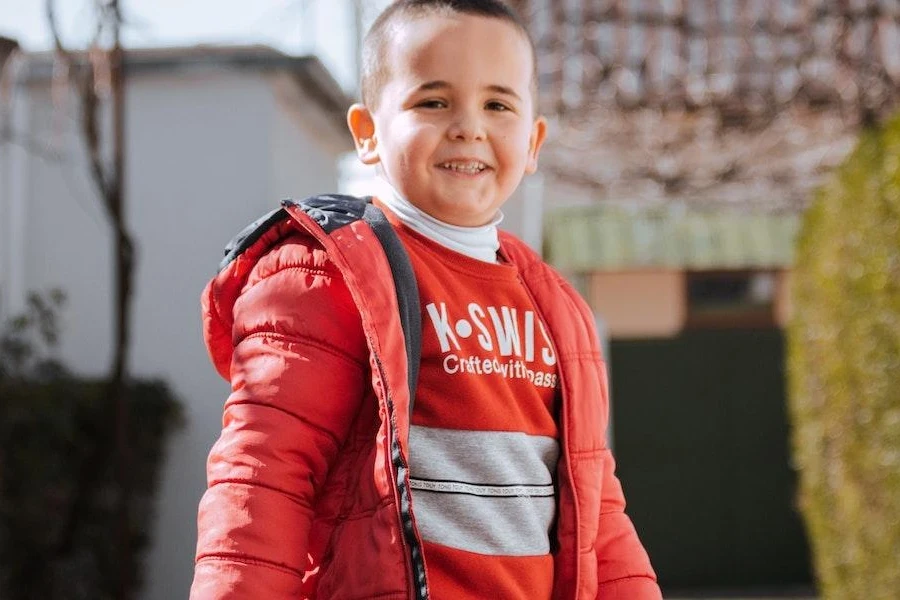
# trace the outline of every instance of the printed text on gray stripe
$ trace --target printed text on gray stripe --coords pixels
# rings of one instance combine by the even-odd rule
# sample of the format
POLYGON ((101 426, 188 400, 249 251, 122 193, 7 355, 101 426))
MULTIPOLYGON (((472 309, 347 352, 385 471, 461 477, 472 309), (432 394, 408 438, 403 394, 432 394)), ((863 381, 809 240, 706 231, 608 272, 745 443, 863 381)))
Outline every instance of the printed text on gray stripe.
POLYGON ((555 471, 558 454, 558 442, 550 437, 528 435, 520 432, 464 431, 412 426, 410 436, 410 486, 414 490, 413 507, 420 532, 426 541, 481 554, 523 556, 541 555, 549 553, 549 532, 555 512, 555 501, 552 475, 555 471))

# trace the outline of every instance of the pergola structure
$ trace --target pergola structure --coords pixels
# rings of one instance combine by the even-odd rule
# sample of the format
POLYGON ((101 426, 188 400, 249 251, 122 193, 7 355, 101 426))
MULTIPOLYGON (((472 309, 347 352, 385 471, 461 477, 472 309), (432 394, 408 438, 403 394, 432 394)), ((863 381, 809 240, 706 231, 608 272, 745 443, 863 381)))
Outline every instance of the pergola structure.
POLYGON ((518 0, 511 2, 527 18, 536 41, 544 113, 556 117, 542 167, 556 187, 554 202, 581 201, 651 205, 660 203, 771 212, 796 212, 804 207, 824 175, 847 155, 861 126, 884 119, 900 102, 900 0, 518 0))

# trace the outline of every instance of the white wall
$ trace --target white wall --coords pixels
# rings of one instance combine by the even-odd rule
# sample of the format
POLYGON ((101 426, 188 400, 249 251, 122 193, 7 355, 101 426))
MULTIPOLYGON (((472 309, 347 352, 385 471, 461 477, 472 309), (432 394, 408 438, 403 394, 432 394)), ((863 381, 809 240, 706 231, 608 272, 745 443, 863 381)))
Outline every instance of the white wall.
MULTIPOLYGON (((12 87, 0 100, 0 124, 5 134, 0 141, 0 324, 12 315, 20 313, 23 307, 20 303, 24 296, 24 265, 13 257, 22 255, 25 240, 23 220, 26 206, 24 192, 28 175, 28 157, 25 146, 21 144, 21 131, 28 131, 30 110, 26 92, 19 87, 12 87)), ((19 54, 10 58, 5 67, 4 75, 14 86, 19 80, 24 62, 23 55, 19 54)))
POLYGON ((342 128, 337 132, 341 145, 335 146, 335 125, 308 114, 310 110, 296 107, 306 105, 310 102, 309 98, 297 92, 297 86, 283 78, 273 80, 277 109, 272 112, 273 120, 270 124, 271 132, 268 159, 268 171, 270 175, 270 184, 267 196, 269 204, 274 208, 274 202, 285 198, 300 200, 311 195, 336 192, 338 182, 337 157, 351 147, 352 141, 349 131, 342 128))
POLYGON ((26 161, 24 186, 21 192, 24 205, 23 227, 25 234, 24 255, 11 257, 23 267, 23 292, 44 291, 58 286, 67 293, 69 301, 64 316, 64 331, 61 342, 61 354, 68 366, 80 373, 97 375, 105 371, 110 361, 111 325, 109 315, 112 309, 110 293, 111 236, 89 175, 83 143, 76 133, 75 122, 79 108, 73 98, 57 96, 54 101, 47 86, 29 88, 29 127, 21 134, 29 136, 33 149, 26 161))
MULTIPOLYGON (((198 298, 204 285, 215 273, 226 242, 247 224, 276 205, 282 196, 301 197, 338 187, 334 155, 314 148, 313 139, 281 112, 269 77, 214 71, 205 76, 143 75, 129 83, 127 111, 127 214, 139 245, 133 319, 132 372, 138 377, 163 377, 185 404, 188 426, 171 441, 160 490, 154 545, 145 569, 145 600, 167 600, 186 597, 192 577, 198 501, 205 487, 205 459, 220 430, 222 407, 229 388, 209 363, 202 340, 198 298)), ((81 374, 105 374, 110 358, 111 262, 109 230, 87 176, 80 141, 71 132, 65 139, 68 154, 81 153, 61 163, 31 156, 28 182, 27 247, 25 266, 27 290, 61 286, 70 296, 62 349, 63 360, 81 374)), ((47 88, 32 88, 32 129, 42 139, 51 135, 52 112, 47 88)))

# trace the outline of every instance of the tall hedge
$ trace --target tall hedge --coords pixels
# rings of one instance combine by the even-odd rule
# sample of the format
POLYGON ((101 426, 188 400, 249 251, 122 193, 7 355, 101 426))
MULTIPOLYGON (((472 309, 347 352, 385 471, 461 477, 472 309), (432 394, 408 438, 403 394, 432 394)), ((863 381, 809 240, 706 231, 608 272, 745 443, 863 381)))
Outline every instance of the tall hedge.
POLYGON ((852 154, 818 194, 804 221, 799 238, 793 296, 794 316, 788 332, 788 341, 793 454, 800 473, 800 504, 813 551, 813 561, 822 597, 827 600, 895 600, 900 597, 900 118, 877 130, 865 131, 852 154))
POLYGON ((149 548, 157 498, 156 489, 165 458, 166 441, 182 422, 182 407, 166 385, 161 381, 139 382, 130 386, 131 429, 128 435, 131 455, 131 507, 127 529, 131 551, 123 557, 117 537, 119 492, 115 475, 113 412, 102 381, 88 381, 65 377, 46 382, 18 381, 0 378, 0 600, 111 600, 119 597, 119 578, 126 569, 135 595, 142 580, 142 563, 149 548))
POLYGON ((164 462, 166 441, 183 420, 182 405, 162 381, 132 382, 129 386, 129 459, 132 472, 128 480, 130 501, 127 523, 121 521, 120 501, 122 490, 116 473, 115 412, 103 382, 74 377, 55 357, 60 331, 60 315, 66 295, 57 289, 45 294, 30 293, 25 312, 0 323, 0 600, 110 600, 121 597, 121 578, 125 575, 132 588, 125 593, 128 598, 138 593, 145 551, 149 548, 158 478, 164 462), (124 554, 118 532, 124 525, 130 549, 124 554))

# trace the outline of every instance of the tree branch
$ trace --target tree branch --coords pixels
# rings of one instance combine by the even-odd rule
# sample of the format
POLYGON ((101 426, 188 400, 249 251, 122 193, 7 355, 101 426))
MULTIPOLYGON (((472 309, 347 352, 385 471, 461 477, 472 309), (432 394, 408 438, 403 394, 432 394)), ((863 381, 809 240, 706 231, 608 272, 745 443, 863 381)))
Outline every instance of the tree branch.
MULTIPOLYGON (((74 54, 65 47, 61 38, 55 8, 56 4, 55 0, 46 0, 45 5, 47 19, 53 40, 56 57, 62 63, 71 85, 76 90, 81 101, 81 128, 89 155, 91 176, 97 188, 102 202, 107 212, 111 212, 113 208, 109 202, 111 188, 102 157, 98 120, 99 105, 100 101, 96 92, 94 66, 90 60, 76 61, 74 54)), ((91 46, 96 47, 102 34, 102 19, 98 19, 98 23, 91 46)))

